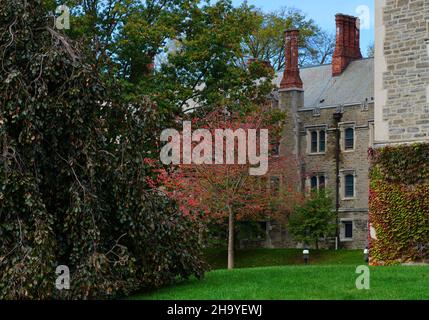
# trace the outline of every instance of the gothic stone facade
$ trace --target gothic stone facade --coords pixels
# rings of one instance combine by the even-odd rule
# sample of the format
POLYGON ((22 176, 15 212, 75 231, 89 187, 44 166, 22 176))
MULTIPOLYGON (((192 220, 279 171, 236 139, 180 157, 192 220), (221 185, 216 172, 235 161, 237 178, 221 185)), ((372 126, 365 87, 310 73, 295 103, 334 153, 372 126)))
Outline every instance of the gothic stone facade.
MULTIPOLYGON (((366 248, 368 235, 368 161, 367 156, 368 148, 372 146, 374 138, 374 59, 362 59, 359 47, 359 30, 356 18, 340 14, 336 16, 337 30, 336 48, 332 64, 299 69, 297 58, 298 52, 297 43, 298 31, 290 31, 286 33, 286 56, 287 66, 284 72, 277 77, 276 83, 279 87, 276 103, 287 115, 283 138, 280 144, 280 153, 284 155, 294 155, 302 164, 300 173, 303 178, 302 190, 325 187, 335 192, 336 186, 336 163, 335 159, 336 139, 336 124, 333 118, 334 113, 342 112, 342 119, 339 123, 341 152, 340 159, 340 204, 339 215, 340 247, 349 249, 366 248)), ((272 247, 298 247, 303 244, 294 243, 286 228, 273 222, 268 228, 266 245, 272 247)), ((333 239, 329 239, 324 244, 331 248, 334 244, 333 239)))

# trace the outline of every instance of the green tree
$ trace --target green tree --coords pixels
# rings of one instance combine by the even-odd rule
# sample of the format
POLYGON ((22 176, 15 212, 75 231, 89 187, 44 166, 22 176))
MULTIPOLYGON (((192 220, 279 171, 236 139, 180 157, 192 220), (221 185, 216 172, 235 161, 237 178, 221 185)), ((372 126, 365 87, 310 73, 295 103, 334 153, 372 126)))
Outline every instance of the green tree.
POLYGON ((175 203, 160 195, 149 190, 147 179, 154 174, 147 163, 156 150, 153 141, 157 140, 164 121, 155 103, 147 97, 131 104, 122 100, 122 86, 114 80, 107 82, 99 68, 81 47, 57 30, 53 29, 41 0, 0 0, 0 106, 0 299, 105 298, 128 294, 133 291, 161 286, 192 275, 201 277, 204 271, 194 224, 179 211, 175 203), (58 265, 68 265, 71 273, 71 289, 61 292, 55 289, 55 270, 58 265))
POLYGON ((284 31, 290 29, 300 29, 299 47, 299 62, 301 66, 328 63, 333 53, 335 45, 335 37, 320 29, 313 20, 308 18, 304 13, 297 9, 285 7, 277 11, 270 13, 265 13, 261 11, 257 11, 257 18, 258 26, 254 31, 250 37, 246 39, 245 47, 248 52, 249 57, 263 60, 270 61, 275 70, 282 70, 285 66, 285 54, 284 56, 285 44, 284 31))
POLYGON ((333 201, 329 192, 323 190, 319 192, 313 192, 302 205, 298 205, 290 216, 288 226, 289 224, 289 230, 296 241, 304 242, 305 244, 314 243, 317 250, 319 247, 319 239, 332 236, 335 232, 336 228, 335 223, 335 212, 333 209, 333 201))
MULTIPOLYGON (((170 127, 177 116, 183 117, 184 112, 198 105, 198 110, 202 115, 218 107, 226 107, 234 111, 254 109, 272 91, 270 71, 262 68, 250 69, 241 64, 247 54, 242 44, 258 26, 254 9, 246 4, 234 8, 230 0, 220 0, 212 4, 194 0, 124 0, 120 1, 106 0, 70 0, 65 2, 72 10, 71 29, 67 32, 72 38, 83 42, 93 58, 94 63, 104 70, 107 79, 115 78, 123 80, 126 89, 123 93, 123 98, 131 102, 140 100, 142 96, 150 96, 152 100, 157 102, 160 112, 168 116, 165 127, 170 127), (267 78, 264 83, 255 81, 262 78, 267 78)), ((51 1, 51 9, 62 1, 51 1)))

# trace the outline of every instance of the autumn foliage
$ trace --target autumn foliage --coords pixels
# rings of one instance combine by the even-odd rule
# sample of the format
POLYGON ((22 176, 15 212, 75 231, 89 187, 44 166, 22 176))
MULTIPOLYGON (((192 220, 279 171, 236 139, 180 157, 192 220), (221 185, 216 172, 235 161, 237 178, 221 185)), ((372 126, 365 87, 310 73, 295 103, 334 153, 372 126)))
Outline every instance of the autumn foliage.
MULTIPOLYGON (((228 216, 229 209, 233 210, 238 220, 253 219, 260 219, 285 214, 292 207, 286 206, 273 208, 273 204, 280 198, 284 199, 286 195, 297 199, 301 197, 295 189, 299 181, 296 160, 284 157, 270 155, 268 159, 269 167, 267 174, 260 176, 253 176, 249 174, 250 164, 200 164, 180 165, 168 168, 158 169, 158 178, 149 182, 154 187, 160 187, 164 193, 178 202, 182 211, 194 219, 200 219, 206 221, 221 220, 228 216)), ((193 120, 193 124, 204 123, 200 126, 214 132, 215 129, 255 129, 268 128, 270 133, 270 139, 276 140, 278 136, 278 128, 260 115, 253 115, 242 118, 236 115, 226 116, 219 112, 214 112, 203 120, 193 120)), ((238 151, 236 139, 235 151, 238 151)), ((226 157, 226 150, 223 157, 226 157)), ((152 160, 152 165, 156 164, 152 160)))
MULTIPOLYGON (((180 165, 173 167, 158 169, 158 177, 148 183, 163 192, 178 203, 181 211, 192 219, 203 223, 222 222, 229 221, 229 225, 235 221, 251 220, 264 221, 268 219, 284 220, 297 202, 302 200, 302 195, 296 187, 299 183, 299 179, 296 161, 285 157, 269 155, 268 160, 269 167, 267 174, 260 176, 253 176, 249 174, 250 164, 202 164, 180 165)), ((201 128, 205 128, 213 132, 217 129, 257 129, 268 128, 271 141, 276 141, 280 135, 277 119, 261 112, 245 117, 218 112, 214 112, 203 120, 194 119, 193 123, 201 128)), ((224 149, 224 156, 226 159, 226 153, 232 151, 224 149)), ((238 151, 237 140, 234 151, 238 151)), ((232 237, 230 232, 230 242, 232 237)))

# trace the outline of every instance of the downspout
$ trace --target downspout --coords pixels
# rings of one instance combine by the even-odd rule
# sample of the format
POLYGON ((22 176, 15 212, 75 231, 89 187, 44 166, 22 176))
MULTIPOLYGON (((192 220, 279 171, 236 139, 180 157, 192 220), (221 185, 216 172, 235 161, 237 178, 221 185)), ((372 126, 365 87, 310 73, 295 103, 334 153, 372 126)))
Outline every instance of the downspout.
POLYGON ((339 221, 340 198, 340 151, 341 153, 340 144, 340 134, 339 123, 341 120, 343 115, 340 111, 333 114, 334 124, 335 122, 336 142, 335 152, 336 174, 336 250, 340 249, 340 242, 339 221))

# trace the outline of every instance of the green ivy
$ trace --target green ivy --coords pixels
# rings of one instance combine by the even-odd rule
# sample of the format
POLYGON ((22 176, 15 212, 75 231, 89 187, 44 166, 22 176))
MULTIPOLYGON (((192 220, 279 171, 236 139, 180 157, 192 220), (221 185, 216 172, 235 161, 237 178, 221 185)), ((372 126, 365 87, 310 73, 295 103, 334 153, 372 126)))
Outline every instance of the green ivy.
POLYGON ((391 146, 375 150, 370 150, 371 160, 369 207, 370 211, 369 220, 376 233, 376 239, 370 239, 371 264, 394 264, 414 261, 426 261, 429 257, 429 144, 419 143, 417 144, 391 147, 391 146))

